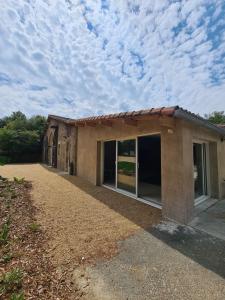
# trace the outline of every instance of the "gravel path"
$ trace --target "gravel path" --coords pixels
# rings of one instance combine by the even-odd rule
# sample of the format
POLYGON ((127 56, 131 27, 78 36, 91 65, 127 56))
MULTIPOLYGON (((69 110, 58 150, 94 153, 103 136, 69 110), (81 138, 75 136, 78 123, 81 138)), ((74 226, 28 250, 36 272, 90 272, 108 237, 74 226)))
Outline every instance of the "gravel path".
POLYGON ((0 174, 6 177, 24 177, 28 180, 31 180, 33 184, 32 196, 37 206, 42 208, 39 215, 39 221, 47 230, 51 230, 53 238, 50 242, 53 258, 58 265, 70 263, 77 264, 89 262, 90 264, 99 258, 107 258, 111 257, 117 253, 117 241, 124 239, 133 234, 140 228, 147 228, 160 220, 160 211, 151 207, 102 187, 96 187, 78 177, 61 174, 54 169, 48 168, 39 164, 25 164, 23 165, 8 165, 0 168, 0 174))

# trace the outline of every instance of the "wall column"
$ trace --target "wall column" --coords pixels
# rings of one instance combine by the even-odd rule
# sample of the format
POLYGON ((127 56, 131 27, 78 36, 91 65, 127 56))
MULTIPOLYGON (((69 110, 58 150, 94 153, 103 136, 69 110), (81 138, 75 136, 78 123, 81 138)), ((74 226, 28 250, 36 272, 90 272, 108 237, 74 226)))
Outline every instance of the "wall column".
POLYGON ((161 150, 162 168, 162 209, 163 217, 174 220, 181 223, 187 223, 192 219, 194 204, 194 191, 193 168, 193 144, 191 130, 187 127, 179 120, 177 120, 176 125, 172 130, 162 126, 161 150))

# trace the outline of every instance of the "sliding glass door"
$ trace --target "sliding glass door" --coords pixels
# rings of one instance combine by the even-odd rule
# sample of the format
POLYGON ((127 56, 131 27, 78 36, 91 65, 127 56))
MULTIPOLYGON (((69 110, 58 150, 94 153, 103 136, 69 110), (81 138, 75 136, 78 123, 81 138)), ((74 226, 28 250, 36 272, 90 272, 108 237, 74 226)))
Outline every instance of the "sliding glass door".
POLYGON ((129 139, 131 140, 126 140, 118 141, 117 148, 117 188, 131 193, 136 194, 136 139, 129 139))
POLYGON ((153 135, 147 135, 125 140, 115 140, 103 142, 103 154, 104 152, 103 161, 103 184, 116 190, 130 194, 140 200, 151 202, 158 205, 161 205, 161 139, 159 134, 155 134, 153 135))
POLYGON ((196 202, 201 197, 208 195, 208 186, 207 161, 207 147, 206 143, 194 143, 193 146, 193 150, 194 170, 194 189, 196 202))

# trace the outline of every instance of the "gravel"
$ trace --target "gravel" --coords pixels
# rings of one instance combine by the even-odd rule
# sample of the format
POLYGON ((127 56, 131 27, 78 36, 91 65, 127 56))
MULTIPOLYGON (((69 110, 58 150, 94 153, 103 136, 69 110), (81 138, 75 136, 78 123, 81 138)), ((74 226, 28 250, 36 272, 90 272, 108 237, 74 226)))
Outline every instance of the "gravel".
POLYGON ((39 221, 47 231, 51 233, 52 238, 50 242, 52 258, 57 265, 62 265, 71 264, 75 265, 94 263, 100 258, 107 259, 114 256, 118 251, 117 242, 126 238, 133 234, 141 228, 147 228, 154 224, 158 223, 161 217, 161 213, 159 210, 146 205, 102 187, 93 186, 80 178, 63 174, 52 168, 48 168, 40 164, 20 164, 16 165, 7 165, 0 168, 0 175, 8 177, 24 177, 28 180, 31 180, 33 185, 32 197, 38 208, 42 208, 38 216, 39 221))

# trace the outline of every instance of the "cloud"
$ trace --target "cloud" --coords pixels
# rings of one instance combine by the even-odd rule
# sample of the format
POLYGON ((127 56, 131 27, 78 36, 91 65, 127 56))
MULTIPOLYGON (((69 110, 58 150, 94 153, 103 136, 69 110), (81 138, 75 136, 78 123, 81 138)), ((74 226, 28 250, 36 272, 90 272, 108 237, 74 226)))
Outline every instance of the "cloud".
POLYGON ((161 106, 180 105, 194 112, 203 114, 216 110, 225 110, 225 18, 225 5, 223 0, 170 1, 166 0, 120 0, 116 1, 104 0, 99 1, 77 0, 40 0, 35 2, 18 0, 3 1, 0 13, 0 87, 1 115, 5 115, 19 109, 30 115, 36 113, 46 114, 50 113, 76 117, 161 106))

